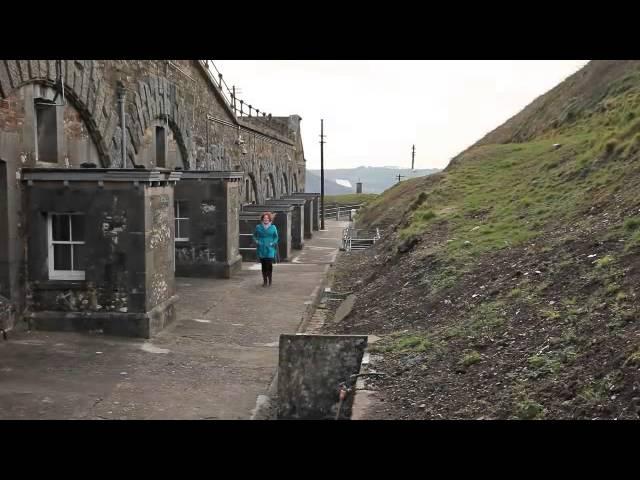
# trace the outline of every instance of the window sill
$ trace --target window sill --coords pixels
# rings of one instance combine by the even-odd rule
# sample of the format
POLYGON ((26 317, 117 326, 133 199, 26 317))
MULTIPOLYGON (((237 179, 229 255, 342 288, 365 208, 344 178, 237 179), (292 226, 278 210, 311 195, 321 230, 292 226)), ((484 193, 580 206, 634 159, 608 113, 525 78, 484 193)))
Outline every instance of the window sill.
POLYGON ((74 289, 83 290, 87 288, 87 281, 83 280, 61 280, 51 279, 47 280, 38 282, 34 282, 33 288, 39 290, 51 290, 70 289, 74 289))

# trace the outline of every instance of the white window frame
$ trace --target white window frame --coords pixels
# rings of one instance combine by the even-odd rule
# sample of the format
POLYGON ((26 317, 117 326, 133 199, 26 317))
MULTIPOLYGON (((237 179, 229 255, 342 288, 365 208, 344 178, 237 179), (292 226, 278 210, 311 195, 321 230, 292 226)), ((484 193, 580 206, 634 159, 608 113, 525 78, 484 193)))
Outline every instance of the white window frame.
POLYGON ((180 217, 180 206, 179 208, 180 203, 188 203, 188 200, 175 200, 175 219, 176 223, 175 242, 187 242, 190 240, 189 237, 179 237, 179 231, 180 221, 187 221, 187 224, 190 220, 190 217, 180 217))
POLYGON ((73 253, 74 245, 85 245, 85 241, 77 241, 71 240, 73 237, 71 216, 76 215, 85 215, 82 213, 64 213, 50 212, 47 217, 48 243, 48 254, 49 280, 85 280, 85 270, 73 270, 73 253), (54 253, 54 245, 58 244, 65 245, 71 245, 71 266, 72 270, 55 270, 54 253), (53 241, 52 222, 53 216, 65 216, 69 217, 69 241, 53 241))

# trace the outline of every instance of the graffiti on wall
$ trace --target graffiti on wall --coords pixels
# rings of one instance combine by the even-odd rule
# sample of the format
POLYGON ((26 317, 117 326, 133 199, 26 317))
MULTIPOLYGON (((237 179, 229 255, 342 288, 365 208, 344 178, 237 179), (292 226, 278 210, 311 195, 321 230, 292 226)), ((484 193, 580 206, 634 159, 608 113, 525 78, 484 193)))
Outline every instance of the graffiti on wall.
POLYGON ((215 235, 216 231, 216 215, 217 209, 214 201, 209 200, 205 200, 200 203, 201 223, 201 227, 203 235, 208 236, 215 235))
POLYGON ((182 247, 176 248, 176 262, 180 264, 206 264, 215 262, 216 260, 215 252, 206 244, 199 245, 194 245, 186 247, 182 247))
POLYGON ((163 274, 161 273, 155 273, 152 280, 151 287, 151 305, 157 305, 167 299, 169 295, 169 286, 163 274))

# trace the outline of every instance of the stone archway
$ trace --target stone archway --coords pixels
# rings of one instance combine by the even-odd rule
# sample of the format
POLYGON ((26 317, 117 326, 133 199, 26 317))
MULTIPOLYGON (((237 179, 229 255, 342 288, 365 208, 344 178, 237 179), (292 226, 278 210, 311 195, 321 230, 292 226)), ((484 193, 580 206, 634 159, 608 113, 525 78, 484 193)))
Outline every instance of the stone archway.
POLYGON ((267 199, 270 199, 277 198, 277 193, 275 181, 272 173, 269 173, 267 177, 267 199))
MULTIPOLYGON (((69 129, 74 129, 74 124, 81 123, 86 135, 86 139, 91 145, 94 155, 89 154, 78 162, 87 161, 95 161, 102 167, 108 167, 110 163, 110 156, 104 136, 97 123, 91 114, 86 101, 70 85, 64 84, 64 98, 58 84, 50 79, 36 78, 29 78, 9 90, 4 90, 4 98, 15 98, 20 97, 20 101, 32 101, 33 114, 29 109, 25 111, 25 118, 32 118, 35 126, 40 116, 38 107, 49 105, 54 111, 50 124, 57 124, 54 128, 62 131, 66 125, 70 125, 69 129)), ((58 142, 51 152, 49 161, 54 158, 53 164, 68 153, 66 149, 70 146, 65 144, 65 150, 62 150, 62 143, 58 142)), ((85 150, 86 147, 78 149, 72 148, 74 153, 85 150)), ((35 152, 39 146, 36 139, 35 152)), ((77 139, 82 140, 79 135, 77 139)), ((29 107, 25 103, 25 108, 29 107)))
POLYGON ((252 173, 249 173, 248 175, 252 191, 252 197, 251 202, 258 202, 258 188, 255 177, 252 173))

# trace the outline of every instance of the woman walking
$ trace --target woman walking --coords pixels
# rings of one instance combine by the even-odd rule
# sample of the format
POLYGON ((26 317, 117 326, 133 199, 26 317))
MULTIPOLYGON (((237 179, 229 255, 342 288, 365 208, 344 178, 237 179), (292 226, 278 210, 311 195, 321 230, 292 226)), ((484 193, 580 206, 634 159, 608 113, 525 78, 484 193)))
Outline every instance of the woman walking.
POLYGON ((254 233, 253 238, 257 246, 257 256, 262 265, 263 287, 270 286, 272 281, 273 262, 276 256, 276 250, 279 239, 277 229, 272 223, 272 213, 266 212, 261 215, 261 223, 257 225, 254 233))

